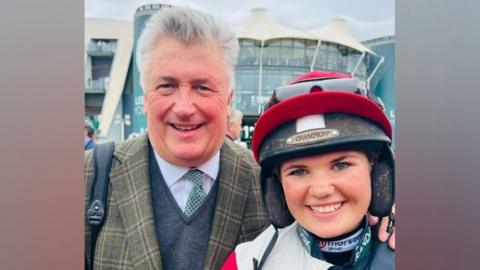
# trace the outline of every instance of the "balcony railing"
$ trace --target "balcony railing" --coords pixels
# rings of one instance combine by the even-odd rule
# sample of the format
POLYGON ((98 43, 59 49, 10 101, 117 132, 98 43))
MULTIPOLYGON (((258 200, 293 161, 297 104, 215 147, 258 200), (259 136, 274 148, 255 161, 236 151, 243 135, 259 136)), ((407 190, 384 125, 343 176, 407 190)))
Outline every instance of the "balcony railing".
POLYGON ((95 80, 89 79, 85 82, 85 92, 88 93, 105 93, 108 88, 109 81, 109 77, 104 77, 106 78, 100 78, 95 80))
POLYGON ((91 55, 113 55, 116 51, 116 45, 117 45, 115 41, 108 42, 102 41, 91 41, 87 46, 86 51, 91 55))

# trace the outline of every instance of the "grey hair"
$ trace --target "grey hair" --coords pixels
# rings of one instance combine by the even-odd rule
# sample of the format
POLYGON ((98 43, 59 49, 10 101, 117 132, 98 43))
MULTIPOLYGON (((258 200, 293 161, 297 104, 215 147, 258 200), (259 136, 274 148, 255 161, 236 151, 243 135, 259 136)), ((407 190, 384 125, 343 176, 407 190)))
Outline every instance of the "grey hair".
POLYGON ((231 114, 229 119, 229 123, 235 123, 237 120, 242 118, 243 117, 243 113, 240 111, 236 109, 235 110, 232 106, 231 110, 231 114))
POLYGON ((223 57, 227 65, 229 77, 229 82, 230 92, 234 87, 234 68, 236 64, 239 49, 239 45, 234 33, 226 24, 208 14, 193 10, 186 7, 167 7, 153 14, 146 23, 142 33, 137 44, 135 59, 140 75, 140 84, 145 93, 145 77, 150 58, 150 53, 158 40, 164 37, 172 37, 186 44, 199 44, 211 42, 217 44, 223 53, 223 57))

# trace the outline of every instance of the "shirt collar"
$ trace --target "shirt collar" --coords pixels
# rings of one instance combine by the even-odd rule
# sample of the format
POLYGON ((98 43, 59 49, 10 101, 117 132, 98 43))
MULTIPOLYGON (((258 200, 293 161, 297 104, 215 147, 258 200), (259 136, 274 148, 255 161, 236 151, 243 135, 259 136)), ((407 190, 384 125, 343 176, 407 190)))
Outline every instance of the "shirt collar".
MULTIPOLYGON (((164 178, 166 183, 169 187, 176 183, 184 174, 188 172, 191 168, 182 167, 174 165, 166 161, 157 154, 155 150, 153 150, 157 163, 159 166, 161 173, 164 178)), ((204 163, 196 168, 200 170, 207 175, 213 180, 217 178, 219 172, 220 152, 221 151, 217 151, 215 155, 204 163)))

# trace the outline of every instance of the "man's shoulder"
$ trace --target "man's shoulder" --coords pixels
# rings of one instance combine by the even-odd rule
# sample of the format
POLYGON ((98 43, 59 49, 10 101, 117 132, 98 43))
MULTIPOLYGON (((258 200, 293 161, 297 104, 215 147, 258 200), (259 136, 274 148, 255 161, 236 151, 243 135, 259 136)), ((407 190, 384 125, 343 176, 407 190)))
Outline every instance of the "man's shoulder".
POLYGON ((148 151, 148 139, 146 134, 135 137, 136 138, 130 139, 116 143, 115 146, 115 151, 114 153, 115 157, 119 158, 120 159, 124 159, 135 155, 139 152, 143 152, 148 151))
MULTIPOLYGON (((148 161, 148 139, 146 135, 142 136, 139 136, 133 139, 115 143, 115 146, 111 164, 110 174, 117 174, 124 173, 122 168, 122 164, 128 160, 132 161, 132 164, 137 164, 136 167, 140 167, 148 161)), ((93 150, 85 151, 84 164, 84 169, 85 183, 88 191, 90 190, 95 176, 95 166, 93 156, 93 150)), ((86 192, 87 200, 90 192, 86 192)))
MULTIPOLYGON (((122 162, 123 161, 134 156, 138 156, 140 153, 142 157, 146 155, 146 151, 148 151, 148 139, 146 135, 142 135, 135 138, 115 143, 112 164, 118 161, 122 162)), ((93 168, 93 150, 85 151, 85 162, 84 164, 86 168, 91 167, 93 168)))
POLYGON ((238 165, 244 166, 250 168, 258 169, 259 167, 257 163, 254 158, 252 151, 237 144, 229 139, 225 139, 225 141, 222 146, 221 151, 221 159, 230 161, 238 165))

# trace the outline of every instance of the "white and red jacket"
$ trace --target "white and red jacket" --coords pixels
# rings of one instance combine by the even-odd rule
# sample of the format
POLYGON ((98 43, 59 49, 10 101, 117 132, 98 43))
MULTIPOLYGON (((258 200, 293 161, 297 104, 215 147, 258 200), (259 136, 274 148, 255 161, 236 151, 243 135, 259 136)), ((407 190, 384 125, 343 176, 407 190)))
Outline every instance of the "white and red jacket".
MULTIPOLYGON (((278 229, 278 238, 262 268, 266 270, 272 269, 279 270, 289 270, 293 269, 298 270, 315 270, 328 269, 332 264, 318 259, 311 256, 303 246, 301 241, 296 232, 297 222, 294 223, 282 229, 278 229)), ((243 243, 236 246, 235 250, 230 254, 221 269, 224 270, 250 270, 254 269, 254 265, 253 258, 260 262, 275 234, 275 230, 273 226, 269 226, 268 228, 252 241, 243 243)))

